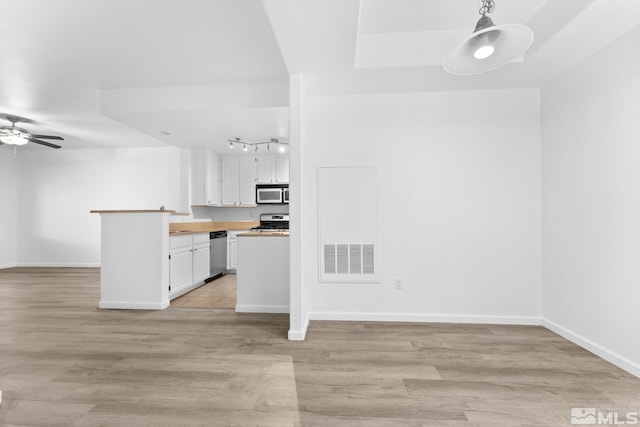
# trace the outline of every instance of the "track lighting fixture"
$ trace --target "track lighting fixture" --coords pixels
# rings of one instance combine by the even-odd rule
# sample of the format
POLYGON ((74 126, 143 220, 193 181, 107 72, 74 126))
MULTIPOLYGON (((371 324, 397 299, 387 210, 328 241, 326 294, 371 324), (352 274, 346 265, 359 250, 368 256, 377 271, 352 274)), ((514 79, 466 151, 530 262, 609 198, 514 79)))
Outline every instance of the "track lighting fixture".
POLYGON ((233 149, 235 144, 242 144, 242 151, 247 152, 251 147, 254 152, 258 152, 261 145, 266 145, 267 151, 271 152, 269 151, 272 144, 278 145, 278 152, 282 153, 286 152, 287 148, 286 148, 289 144, 276 138, 272 138, 267 141, 251 142, 243 141, 238 137, 232 139, 226 139, 229 143, 229 148, 233 149))

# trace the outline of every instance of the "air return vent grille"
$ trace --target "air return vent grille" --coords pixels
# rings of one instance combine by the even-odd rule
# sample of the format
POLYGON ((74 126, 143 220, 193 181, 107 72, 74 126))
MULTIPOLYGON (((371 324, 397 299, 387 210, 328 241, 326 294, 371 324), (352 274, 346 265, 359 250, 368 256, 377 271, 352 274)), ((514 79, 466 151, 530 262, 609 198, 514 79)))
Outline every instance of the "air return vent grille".
POLYGON ((324 244, 324 275, 375 275, 375 252, 373 244, 324 244))
POLYGON ((378 174, 376 166, 337 166, 318 167, 318 278, 320 282, 331 283, 378 283, 380 267, 378 239, 379 230, 378 197, 378 174))

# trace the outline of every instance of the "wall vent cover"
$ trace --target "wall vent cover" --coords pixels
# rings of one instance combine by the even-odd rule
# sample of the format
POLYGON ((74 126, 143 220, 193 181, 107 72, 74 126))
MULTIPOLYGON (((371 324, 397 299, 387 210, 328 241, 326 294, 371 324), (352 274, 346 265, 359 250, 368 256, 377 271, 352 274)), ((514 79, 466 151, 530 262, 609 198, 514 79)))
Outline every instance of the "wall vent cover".
POLYGON ((329 275, 370 276, 375 274, 375 255, 374 244, 324 244, 323 258, 324 260, 324 274, 329 275))
POLYGON ((318 278, 320 282, 337 283, 379 283, 380 266, 378 244, 379 240, 378 173, 376 166, 341 166, 339 167, 318 167, 318 278))

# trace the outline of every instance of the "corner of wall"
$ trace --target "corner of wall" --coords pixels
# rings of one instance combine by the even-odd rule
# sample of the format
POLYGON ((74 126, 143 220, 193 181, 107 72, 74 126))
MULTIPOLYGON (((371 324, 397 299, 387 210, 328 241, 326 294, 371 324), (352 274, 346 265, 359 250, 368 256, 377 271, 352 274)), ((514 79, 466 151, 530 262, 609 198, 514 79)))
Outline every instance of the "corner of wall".
POLYGON ((310 316, 307 314, 304 321, 301 329, 290 329, 288 332, 288 340, 295 341, 303 341, 305 340, 310 321, 310 316))
POLYGON ((544 318, 542 325, 546 328, 568 340, 600 357, 605 360, 630 373, 640 379, 640 364, 634 362, 600 345, 595 342, 568 329, 554 322, 544 318))
POLYGON ((18 218, 18 173, 17 162, 14 158, 11 151, 3 148, 0 152, 0 201, 1 199, 4 207, 0 211, 0 235, 3 237, 0 240, 0 269, 16 267, 18 255, 17 240, 18 218))

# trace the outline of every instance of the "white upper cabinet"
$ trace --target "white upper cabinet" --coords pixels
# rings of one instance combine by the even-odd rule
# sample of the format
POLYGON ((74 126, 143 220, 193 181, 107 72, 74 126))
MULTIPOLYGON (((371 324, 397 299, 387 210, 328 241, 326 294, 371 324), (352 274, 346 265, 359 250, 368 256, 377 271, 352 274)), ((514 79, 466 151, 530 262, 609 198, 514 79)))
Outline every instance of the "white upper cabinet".
POLYGON ((282 155, 266 155, 257 157, 257 183, 289 183, 289 157, 282 155))
POLYGON ((207 154, 207 177, 206 181, 207 185, 206 191, 207 199, 207 205, 214 206, 221 206, 221 161, 217 154, 210 151, 207 154))
POLYGON ((257 159, 257 183, 272 183, 275 177, 274 170, 275 172, 275 156, 258 156, 257 159))
POLYGON ((190 164, 190 204, 197 206, 219 206, 221 203, 221 190, 220 159, 216 154, 208 150, 202 149, 191 149, 190 164))
POLYGON ((275 169, 275 179, 277 183, 289 183, 289 156, 279 155, 281 156, 276 156, 275 169))
POLYGON ((239 205, 256 205, 255 191, 256 177, 256 159, 253 157, 241 157, 239 160, 239 205))
POLYGON ((222 194, 221 201, 222 205, 237 205, 239 198, 239 158, 235 157, 222 157, 222 194))
POLYGON ((206 204, 206 183, 207 179, 205 149, 190 149, 190 165, 189 169, 190 175, 190 205, 202 206, 206 204))
POLYGON ((249 206, 256 205, 255 194, 256 172, 256 159, 253 157, 224 157, 222 160, 222 206, 249 206))

